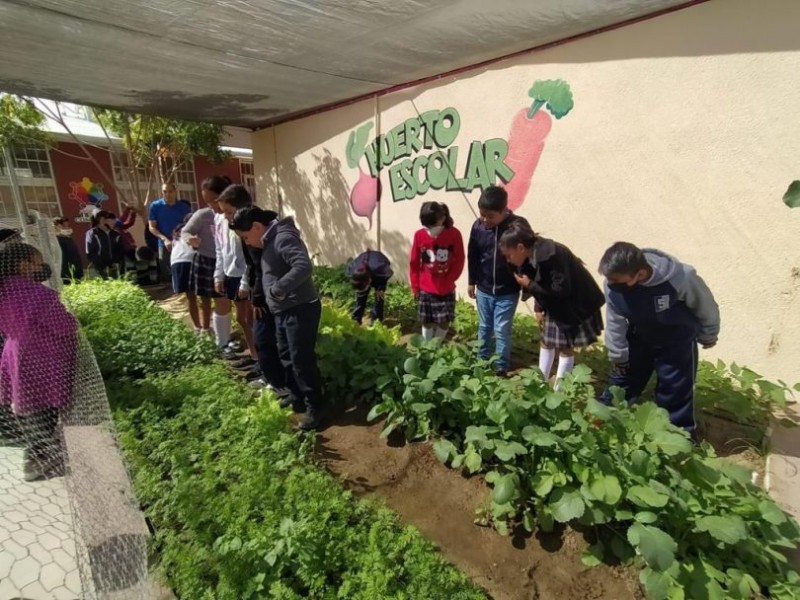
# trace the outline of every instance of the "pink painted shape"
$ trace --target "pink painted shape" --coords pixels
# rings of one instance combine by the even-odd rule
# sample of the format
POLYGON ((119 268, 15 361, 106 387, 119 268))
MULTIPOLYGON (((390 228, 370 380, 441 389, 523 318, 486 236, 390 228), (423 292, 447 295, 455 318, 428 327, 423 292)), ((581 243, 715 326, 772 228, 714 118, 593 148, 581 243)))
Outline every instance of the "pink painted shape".
POLYGON ((368 218, 370 227, 372 227, 372 216, 380 199, 381 191, 380 180, 371 176, 363 171, 359 167, 360 176, 358 181, 353 187, 350 196, 351 207, 354 213, 359 216, 368 218))
POLYGON ((508 139, 508 154, 505 162, 515 173, 510 182, 504 185, 508 195, 508 207, 512 210, 518 209, 524 202, 532 182, 532 178, 537 166, 543 150, 545 140, 552 126, 552 120, 549 114, 544 110, 539 110, 532 119, 527 118, 528 108, 519 110, 512 123, 508 139))

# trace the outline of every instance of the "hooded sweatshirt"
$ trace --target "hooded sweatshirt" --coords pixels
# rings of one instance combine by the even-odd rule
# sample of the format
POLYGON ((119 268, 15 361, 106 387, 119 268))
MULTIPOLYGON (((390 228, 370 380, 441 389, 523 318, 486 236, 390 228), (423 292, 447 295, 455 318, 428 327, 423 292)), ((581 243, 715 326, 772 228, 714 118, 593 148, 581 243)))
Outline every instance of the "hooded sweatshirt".
POLYGON ((308 250, 300 235, 292 216, 272 222, 263 238, 263 250, 261 256, 262 284, 269 311, 276 315, 298 306, 316 301, 320 299, 312 279, 313 267, 308 250))
POLYGON ((653 272, 651 278, 632 287, 624 293, 611 290, 606 280, 604 285, 607 302, 607 326, 605 338, 611 362, 620 363, 628 362, 628 339, 632 336, 648 345, 661 346, 695 339, 702 343, 716 342, 720 329, 720 319, 719 308, 708 286, 697 274, 694 268, 661 251, 654 249, 643 249, 644 255, 653 272))

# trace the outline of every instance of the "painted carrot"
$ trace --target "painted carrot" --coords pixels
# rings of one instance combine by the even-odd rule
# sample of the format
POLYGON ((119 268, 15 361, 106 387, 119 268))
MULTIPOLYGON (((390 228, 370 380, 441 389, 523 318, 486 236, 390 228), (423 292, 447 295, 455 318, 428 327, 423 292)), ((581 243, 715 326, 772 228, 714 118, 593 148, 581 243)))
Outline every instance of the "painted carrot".
POLYGON ((353 187, 350 194, 350 201, 352 212, 358 216, 367 217, 371 230, 372 224, 372 216, 380 199, 381 191, 381 185, 379 177, 373 177, 362 171, 359 164, 365 150, 368 136, 374 123, 368 122, 350 133, 346 150, 347 161, 350 168, 359 168, 359 179, 353 187))
POLYGON ((504 186, 508 194, 508 207, 512 210, 518 209, 524 202, 531 185, 533 176, 544 148, 545 140, 551 129, 552 121, 550 115, 539 109, 545 106, 556 119, 560 119, 571 111, 574 105, 571 91, 568 84, 562 80, 541 80, 534 83, 528 92, 533 101, 529 108, 522 109, 516 114, 512 123, 508 139, 508 152, 505 162, 515 173, 512 179, 504 186))

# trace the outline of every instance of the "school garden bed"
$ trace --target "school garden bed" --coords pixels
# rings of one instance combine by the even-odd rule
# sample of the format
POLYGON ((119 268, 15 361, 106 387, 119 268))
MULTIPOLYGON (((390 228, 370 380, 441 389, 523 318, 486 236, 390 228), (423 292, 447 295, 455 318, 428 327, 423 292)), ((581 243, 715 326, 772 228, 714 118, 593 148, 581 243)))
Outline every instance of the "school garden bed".
POLYGON ((154 528, 152 553, 156 569, 179 597, 195 600, 264 598, 297 599, 305 598, 477 600, 486 596, 444 560, 415 529, 402 526, 390 511, 356 499, 309 458, 313 440, 292 434, 286 414, 267 393, 258 398, 212 359, 213 349, 152 304, 142 291, 127 283, 98 281, 71 286, 64 291, 64 300, 80 321, 94 349, 109 392, 122 449, 131 469, 136 494, 154 528))
MULTIPOLYGON (((384 418, 384 436, 400 430, 407 440, 434 438, 433 450, 441 461, 466 474, 483 473, 492 490, 491 502, 480 517, 503 533, 520 530, 547 532, 567 523, 581 529, 593 543, 583 555, 587 565, 618 561, 641 566, 640 579, 649 598, 800 598, 800 577, 789 565, 782 551, 798 547, 800 528, 752 480, 752 471, 717 456, 711 444, 692 445, 684 432, 671 426, 665 412, 649 402, 630 408, 618 397, 614 407, 603 406, 595 400, 597 383, 586 366, 578 367, 559 392, 552 392, 535 369, 523 369, 510 379, 495 378, 486 364, 475 363, 473 350, 463 344, 423 345, 412 338, 401 362, 386 362, 374 344, 358 350, 358 340, 384 332, 385 351, 397 351, 390 334, 378 325, 365 334, 342 316, 320 347, 320 354, 337 367, 327 375, 328 386, 339 384, 341 391, 378 388, 370 419, 384 418), (332 347, 353 348, 352 365, 327 347, 335 336, 342 338, 332 347)), ((773 410, 786 404, 787 385, 767 382, 750 370, 703 363, 697 403, 704 413, 726 413, 763 435, 773 410)), ((338 269, 317 269, 317 279, 323 292, 343 305, 352 294, 338 269)), ((413 322, 408 291, 402 285, 387 292, 387 313, 395 302, 400 324, 413 322)), ((526 336, 519 341, 531 345, 533 320, 520 315, 514 334, 526 336)), ((474 317, 461 305, 455 334, 476 334, 458 323, 474 323, 474 317)))
MULTIPOLYGON (((752 473, 715 457, 709 445, 694 448, 654 405, 605 407, 597 405, 587 370, 578 370, 559 393, 551 392, 531 369, 505 381, 489 375, 486 365, 475 364, 470 349, 458 344, 439 346, 397 345, 400 332, 379 326, 367 329, 355 326, 342 311, 325 308, 318 351, 327 393, 333 398, 361 401, 372 406, 373 416, 384 414, 386 429, 401 429, 408 439, 436 437, 433 447, 440 460, 465 473, 483 473, 492 488, 490 502, 480 518, 502 532, 529 529, 541 534, 569 523, 593 543, 584 552, 584 563, 621 562, 641 567, 641 580, 649 598, 798 598, 798 577, 787 565, 780 550, 797 546, 800 530, 750 479, 752 473)), ((244 390, 231 391, 229 402, 217 405, 234 386, 220 373, 220 388, 201 378, 218 367, 199 367, 179 386, 180 376, 153 377, 154 365, 130 363, 122 358, 105 366, 108 373, 132 373, 145 379, 127 388, 112 387, 123 441, 135 470, 135 484, 156 524, 160 563, 184 597, 259 597, 251 585, 286 585, 280 567, 303 589, 313 572, 326 581, 317 597, 433 598, 442 585, 414 593, 404 584, 402 597, 381 591, 374 596, 343 593, 344 588, 329 580, 327 565, 293 559, 273 570, 262 554, 282 537, 277 519, 267 541, 258 536, 259 501, 269 502, 272 476, 281 487, 303 468, 319 474, 307 461, 308 443, 292 442, 301 458, 281 470, 282 458, 296 455, 282 447, 273 454, 251 449, 272 446, 281 434, 260 425, 262 419, 279 419, 285 436, 286 420, 268 400, 246 401, 244 390), (254 469, 250 464, 263 455, 268 463, 254 469), (143 393, 158 399, 142 402, 143 393)), ((190 343, 191 332, 167 331, 166 314, 150 309, 133 313, 130 327, 143 328, 148 314, 162 315, 153 327, 190 343)), ((108 328, 96 328, 99 354, 129 340, 109 341, 108 328)), ((583 592, 585 597, 622 597, 594 587, 583 592)), ((326 537, 305 548, 306 556, 315 557, 326 537)), ((548 573, 533 566, 533 579, 547 579, 548 573)), ((115 300, 101 297, 96 304, 116 306, 115 300)), ((174 357, 156 369, 181 363, 174 357)))

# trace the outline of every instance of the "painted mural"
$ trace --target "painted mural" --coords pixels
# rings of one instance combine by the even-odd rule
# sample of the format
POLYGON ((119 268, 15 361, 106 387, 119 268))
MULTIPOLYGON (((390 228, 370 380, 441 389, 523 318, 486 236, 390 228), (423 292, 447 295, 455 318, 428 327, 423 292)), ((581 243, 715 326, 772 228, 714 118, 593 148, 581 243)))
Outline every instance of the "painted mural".
POLYGON ((104 201, 108 200, 108 196, 103 190, 103 185, 93 182, 89 177, 83 177, 80 182, 70 182, 71 191, 67 197, 79 204, 79 214, 74 221, 81 222, 88 222, 94 209, 99 209, 104 201))
POLYGON ((368 121, 350 133, 346 149, 348 167, 359 170, 359 177, 350 194, 351 209, 355 215, 368 219, 371 228, 373 215, 382 194, 380 176, 383 169, 387 169, 390 193, 394 202, 414 199, 432 190, 468 192, 495 184, 505 185, 509 195, 509 207, 514 211, 524 203, 552 124, 552 116, 559 120, 572 110, 574 103, 569 85, 561 80, 538 80, 529 89, 530 106, 520 109, 513 119, 507 139, 494 138, 483 141, 472 141, 463 150, 455 143, 461 128, 461 116, 456 108, 452 107, 422 112, 369 140, 374 124, 368 121))

